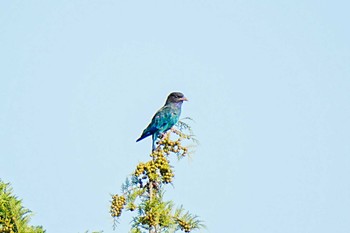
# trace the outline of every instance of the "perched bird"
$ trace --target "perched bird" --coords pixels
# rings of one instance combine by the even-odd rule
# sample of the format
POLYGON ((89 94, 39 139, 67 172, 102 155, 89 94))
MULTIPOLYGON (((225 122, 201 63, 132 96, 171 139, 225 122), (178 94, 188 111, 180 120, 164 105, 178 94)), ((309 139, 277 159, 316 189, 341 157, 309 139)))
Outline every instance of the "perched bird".
POLYGON ((182 93, 178 92, 172 92, 167 98, 165 105, 160 109, 156 113, 153 117, 151 122, 143 132, 139 139, 135 140, 137 142, 151 135, 152 135, 152 150, 156 150, 156 141, 158 137, 170 129, 178 122, 181 112, 181 108, 183 101, 188 101, 186 97, 182 93))

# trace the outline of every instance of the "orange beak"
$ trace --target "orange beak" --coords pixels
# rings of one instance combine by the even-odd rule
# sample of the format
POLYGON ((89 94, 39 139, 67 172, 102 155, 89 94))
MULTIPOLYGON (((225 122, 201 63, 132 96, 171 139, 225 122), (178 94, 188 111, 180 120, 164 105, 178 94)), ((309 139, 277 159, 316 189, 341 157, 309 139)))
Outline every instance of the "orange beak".
POLYGON ((185 97, 183 97, 178 100, 187 101, 189 100, 185 97))

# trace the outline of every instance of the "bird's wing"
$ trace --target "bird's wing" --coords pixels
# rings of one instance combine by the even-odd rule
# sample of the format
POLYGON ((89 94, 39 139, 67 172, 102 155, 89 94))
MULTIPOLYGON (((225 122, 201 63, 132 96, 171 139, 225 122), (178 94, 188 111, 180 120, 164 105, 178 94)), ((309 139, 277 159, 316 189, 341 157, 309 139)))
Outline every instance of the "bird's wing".
POLYGON ((161 131, 166 125, 167 123, 167 119, 169 116, 168 112, 170 110, 168 106, 164 106, 156 112, 156 113, 153 117, 150 123, 147 127, 143 132, 141 136, 138 140, 138 141, 141 140, 146 137, 154 134, 161 131))
POLYGON ((151 135, 155 135, 155 138, 157 138, 159 134, 160 134, 166 131, 172 127, 176 122, 175 118, 174 117, 174 113, 173 109, 169 106, 164 106, 160 109, 159 109, 153 117, 151 122, 143 132, 141 136, 137 141, 139 141, 146 137, 150 136, 151 135))
POLYGON ((160 134, 168 130, 176 124, 178 119, 178 115, 174 108, 170 107, 172 106, 167 106, 162 107, 156 114, 152 120, 152 123, 154 123, 154 126, 160 134))
POLYGON ((169 120, 171 117, 171 108, 168 106, 164 106, 156 113, 152 120, 152 128, 153 128, 157 131, 162 131, 163 128, 166 127, 169 122, 169 120))

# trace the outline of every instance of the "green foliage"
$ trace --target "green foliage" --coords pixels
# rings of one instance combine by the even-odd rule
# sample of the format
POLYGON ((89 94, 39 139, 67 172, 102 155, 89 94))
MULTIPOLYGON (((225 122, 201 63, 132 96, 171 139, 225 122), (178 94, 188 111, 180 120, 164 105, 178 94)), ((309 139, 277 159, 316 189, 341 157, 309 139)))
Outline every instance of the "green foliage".
POLYGON ((5 183, 0 180, 0 233, 43 233, 45 232, 41 226, 31 226, 28 224, 30 220, 31 216, 31 211, 27 209, 22 206, 22 201, 17 198, 17 197, 13 195, 13 191, 9 183, 5 183))
POLYGON ((203 228, 204 226, 197 216, 191 214, 182 207, 175 209, 173 201, 164 201, 164 190, 166 185, 172 184, 174 177, 174 173, 173 168, 170 164, 170 156, 174 155, 179 159, 188 157, 190 147, 197 143, 189 125, 181 121, 177 125, 177 129, 174 128, 164 135, 158 143, 157 149, 150 154, 151 159, 146 162, 140 162, 131 176, 127 178, 122 187, 122 195, 115 194, 112 197, 110 212, 115 221, 114 228, 118 222, 118 219, 121 215, 124 208, 127 211, 136 211, 132 221, 131 233, 143 233, 147 231, 148 233, 174 232, 181 230, 185 232, 190 232, 197 229, 203 228), (192 140, 192 145, 185 143, 192 140))

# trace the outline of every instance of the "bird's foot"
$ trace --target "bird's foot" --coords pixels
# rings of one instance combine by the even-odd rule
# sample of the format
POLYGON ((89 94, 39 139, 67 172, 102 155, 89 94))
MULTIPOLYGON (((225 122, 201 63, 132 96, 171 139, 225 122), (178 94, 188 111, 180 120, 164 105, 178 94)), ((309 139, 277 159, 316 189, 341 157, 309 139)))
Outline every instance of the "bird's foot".
POLYGON ((162 134, 161 132, 160 139, 161 140, 162 140, 166 138, 167 134, 168 133, 163 132, 162 134))

